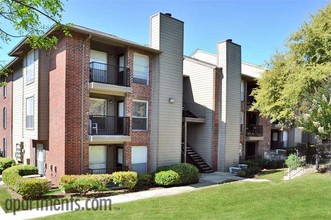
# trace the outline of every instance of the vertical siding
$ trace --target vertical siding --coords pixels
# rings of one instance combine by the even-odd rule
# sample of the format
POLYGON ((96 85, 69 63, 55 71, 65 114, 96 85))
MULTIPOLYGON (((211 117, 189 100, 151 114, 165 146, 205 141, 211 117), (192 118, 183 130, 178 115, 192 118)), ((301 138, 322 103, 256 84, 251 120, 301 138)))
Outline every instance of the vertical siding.
POLYGON ((35 57, 34 64, 34 82, 31 83, 27 85, 26 82, 27 67, 26 66, 26 57, 25 57, 23 65, 24 66, 23 71, 23 112, 24 112, 22 120, 23 122, 23 129, 24 149, 25 150, 24 157, 24 163, 27 163, 27 159, 30 159, 30 151, 32 147, 31 144, 32 144, 32 140, 37 140, 38 138, 38 85, 39 75, 38 73, 39 69, 38 54, 39 54, 37 50, 33 52, 35 57), (27 129, 26 126, 26 99, 30 97, 34 97, 34 125, 33 129, 27 129))
POLYGON ((39 130, 38 128, 39 133, 38 136, 39 140, 48 140, 49 126, 49 81, 48 83, 49 77, 49 58, 48 53, 50 53, 45 51, 46 50, 42 50, 40 51, 39 62, 39 92, 38 109, 39 115, 38 113, 39 130))
POLYGON ((221 106, 220 111, 221 111, 219 139, 219 161, 218 165, 220 170, 226 170, 230 166, 239 162, 239 154, 240 132, 240 92, 241 70, 241 50, 240 46, 229 41, 225 41, 218 44, 218 66, 223 69, 222 92, 221 106))
POLYGON ((17 144, 19 144, 23 139, 23 114, 24 116, 23 107, 23 71, 21 67, 14 72, 13 77, 13 118, 12 116, 13 124, 13 129, 12 127, 13 133, 13 143, 12 141, 13 156, 15 156, 16 143, 17 144))
POLYGON ((156 158, 151 160, 156 160, 155 167, 150 166, 153 170, 158 166, 180 162, 181 158, 181 138, 182 116, 182 89, 183 83, 182 79, 183 65, 183 22, 162 14, 157 14, 151 18, 151 47, 162 50, 162 52, 159 56, 159 60, 158 71, 152 74, 157 76, 153 76, 153 95, 153 108, 154 113, 152 113, 153 119, 158 121, 153 123, 152 136, 152 143, 156 145, 151 146, 153 152, 156 158), (169 98, 175 98, 175 103, 171 104, 168 102, 169 98))
MULTIPOLYGON (((189 107, 190 106, 196 106, 199 111, 204 111, 206 122, 202 124, 198 123, 188 123, 188 142, 200 155, 208 164, 212 165, 212 154, 213 132, 214 99, 214 72, 213 68, 206 66, 193 62, 186 58, 184 61, 184 75, 190 76, 184 80, 183 103, 190 103, 189 107)), ((194 112, 194 109, 190 110, 194 112)))

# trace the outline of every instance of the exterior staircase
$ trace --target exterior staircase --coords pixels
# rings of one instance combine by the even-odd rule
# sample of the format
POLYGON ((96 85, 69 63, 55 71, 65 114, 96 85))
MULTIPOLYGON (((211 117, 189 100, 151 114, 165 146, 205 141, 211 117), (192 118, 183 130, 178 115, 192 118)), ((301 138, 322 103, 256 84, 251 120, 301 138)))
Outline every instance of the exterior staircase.
MULTIPOLYGON (((189 145, 187 145, 186 156, 187 154, 187 162, 190 163, 198 168, 201 173, 211 173, 215 171, 201 158, 199 154, 195 152, 193 148, 189 145)), ((184 156, 184 143, 182 146, 183 154, 184 156)))

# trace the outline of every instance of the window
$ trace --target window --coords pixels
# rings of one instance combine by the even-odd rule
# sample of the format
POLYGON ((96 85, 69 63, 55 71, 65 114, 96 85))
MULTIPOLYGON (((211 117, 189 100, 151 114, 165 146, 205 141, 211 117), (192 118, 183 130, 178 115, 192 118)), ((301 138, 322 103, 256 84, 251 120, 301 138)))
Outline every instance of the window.
POLYGON ((33 50, 29 52, 27 56, 26 65, 27 66, 26 69, 26 84, 29 84, 34 82, 34 57, 35 59, 34 54, 34 50, 33 50))
POLYGON ((6 129, 7 127, 7 108, 3 108, 3 129, 6 129))
POLYGON ((26 99, 26 128, 28 128, 33 129, 34 125, 34 98, 32 97, 30 97, 26 99))
POLYGON ((89 114, 91 115, 95 115, 104 116, 108 114, 106 114, 107 104, 107 100, 105 99, 94 98, 90 98, 90 110, 89 114))
POLYGON ((5 85, 3 85, 3 90, 2 88, 3 94, 3 98, 6 98, 7 94, 7 86, 5 85))
POLYGON ((139 173, 146 173, 147 171, 147 147, 145 146, 132 146, 131 159, 132 170, 139 173))
POLYGON ((134 53, 133 76, 133 82, 136 83, 144 84, 148 85, 149 77, 149 58, 148 56, 136 53, 134 53))
POLYGON ((133 101, 133 106, 132 125, 132 129, 135 130, 147 130, 148 116, 148 102, 146 101, 133 101))
POLYGON ((3 138, 3 148, 2 146, 3 150, 2 153, 2 157, 6 157, 7 155, 6 156, 7 144, 7 139, 5 138, 3 138))
POLYGON ((244 95, 245 85, 243 80, 241 80, 240 91, 240 97, 241 101, 244 101, 245 93, 244 95))

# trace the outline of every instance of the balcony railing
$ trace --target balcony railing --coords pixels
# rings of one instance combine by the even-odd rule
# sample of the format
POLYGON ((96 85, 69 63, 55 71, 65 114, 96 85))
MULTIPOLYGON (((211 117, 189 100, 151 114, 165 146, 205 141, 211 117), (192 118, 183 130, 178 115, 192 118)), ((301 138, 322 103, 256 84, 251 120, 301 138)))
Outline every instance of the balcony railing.
POLYGON ((89 118, 89 135, 129 135, 130 125, 130 118, 128 117, 122 117, 108 116, 90 115, 89 118))
POLYGON ((130 85, 130 69, 126 67, 117 66, 104 64, 104 63, 95 62, 91 62, 90 65, 90 82, 94 82, 108 84, 123 86, 129 87, 130 85))
POLYGON ((114 170, 110 168, 106 168, 92 169, 89 168, 88 171, 89 174, 111 174, 112 172, 119 171, 127 171, 129 170, 127 166, 119 166, 121 167, 116 167, 115 170, 114 170))
POLYGON ((246 127, 246 136, 250 136, 259 137, 263 136, 263 126, 259 125, 249 124, 246 127))

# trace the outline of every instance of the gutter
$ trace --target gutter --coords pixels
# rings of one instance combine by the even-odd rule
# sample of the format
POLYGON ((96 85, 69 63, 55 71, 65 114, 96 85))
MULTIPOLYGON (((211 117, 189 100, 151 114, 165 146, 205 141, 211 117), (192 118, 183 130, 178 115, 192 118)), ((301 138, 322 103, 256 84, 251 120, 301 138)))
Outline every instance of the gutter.
POLYGON ((80 167, 81 165, 80 173, 82 174, 84 170, 84 107, 85 99, 84 95, 85 77, 85 54, 86 42, 91 38, 91 34, 89 34, 89 35, 84 41, 82 47, 82 70, 81 91, 81 98, 82 102, 81 107, 81 137, 80 156, 80 167))

